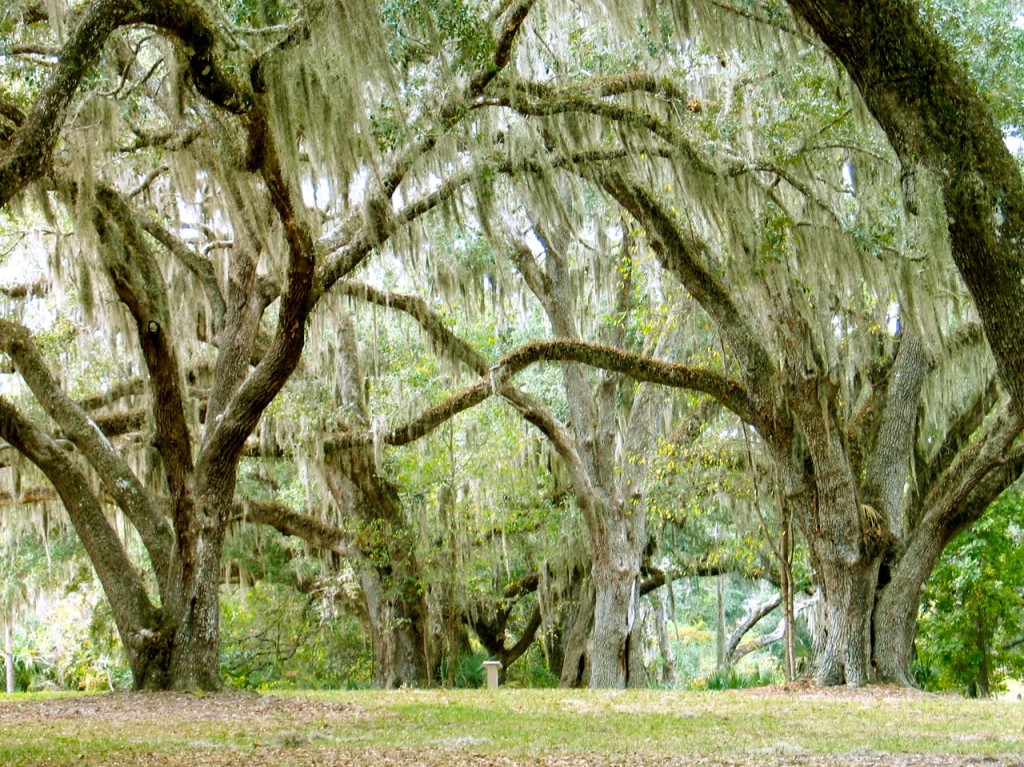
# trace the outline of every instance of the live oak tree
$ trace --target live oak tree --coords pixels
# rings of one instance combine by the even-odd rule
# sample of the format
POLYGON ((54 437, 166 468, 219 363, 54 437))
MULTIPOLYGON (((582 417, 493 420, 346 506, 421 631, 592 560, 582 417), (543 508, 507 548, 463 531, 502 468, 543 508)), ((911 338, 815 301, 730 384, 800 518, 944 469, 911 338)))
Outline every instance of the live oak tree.
POLYGON ((54 65, 39 88, 16 94, 29 108, 4 93, 5 144, 0 169, 0 203, 30 204, 26 188, 75 233, 77 270, 101 276, 97 313, 111 311, 106 324, 134 337, 148 395, 151 471, 137 472, 80 405, 70 398, 38 353, 29 329, 5 319, 2 346, 36 399, 75 449, 71 454, 57 443, 49 425, 31 420, 9 400, 3 401, 2 436, 49 477, 67 510, 107 592, 138 688, 215 688, 219 685, 217 592, 225 528, 234 513, 238 461, 261 415, 299 363, 309 313, 334 284, 397 230, 450 195, 466 177, 465 168, 447 168, 452 182, 433 192, 412 179, 415 162, 430 154, 442 132, 458 122, 462 100, 482 89, 503 68, 526 6, 520 3, 495 15, 496 38, 485 21, 476 57, 461 61, 460 77, 437 84, 440 112, 420 115, 427 132, 410 144, 378 146, 362 108, 368 97, 388 98, 386 54, 379 17, 317 4, 289 14, 265 30, 245 27, 196 2, 137 3, 104 0, 48 14, 28 3, 13 8, 14 22, 42 45, 54 65), (155 600, 107 519, 87 471, 140 534, 157 587, 155 600), (333 186, 331 209, 314 210, 303 203, 303 184, 333 186), (361 204, 345 205, 354 173, 376 169, 361 204), (356 76, 351 88, 328 88, 326 80, 342 73, 356 76), (182 238, 185 231, 200 231, 200 248, 182 238), (401 186, 405 205, 392 197, 401 186), (278 320, 264 323, 269 309, 278 320))

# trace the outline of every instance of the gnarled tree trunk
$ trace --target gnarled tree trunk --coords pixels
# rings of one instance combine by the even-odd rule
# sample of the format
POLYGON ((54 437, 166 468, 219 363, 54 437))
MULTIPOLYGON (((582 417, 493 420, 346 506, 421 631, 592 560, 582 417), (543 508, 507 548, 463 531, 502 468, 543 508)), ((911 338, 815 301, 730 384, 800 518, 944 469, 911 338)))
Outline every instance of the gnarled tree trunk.
POLYGON ((640 576, 641 558, 646 539, 646 529, 642 512, 637 509, 629 510, 620 508, 601 514, 603 535, 591 535, 593 563, 591 577, 594 589, 593 624, 588 644, 590 668, 589 686, 595 688, 619 688, 644 685, 644 678, 641 655, 643 633, 640 599, 640 576))

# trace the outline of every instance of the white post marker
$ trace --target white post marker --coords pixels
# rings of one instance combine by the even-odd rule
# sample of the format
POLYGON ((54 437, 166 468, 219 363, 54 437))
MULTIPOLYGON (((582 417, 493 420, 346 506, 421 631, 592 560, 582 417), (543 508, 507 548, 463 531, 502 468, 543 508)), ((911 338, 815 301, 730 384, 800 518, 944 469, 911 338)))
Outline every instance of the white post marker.
POLYGON ((487 660, 482 664, 487 674, 487 685, 488 689, 497 689, 499 685, 499 671, 502 667, 501 661, 495 660, 487 660))

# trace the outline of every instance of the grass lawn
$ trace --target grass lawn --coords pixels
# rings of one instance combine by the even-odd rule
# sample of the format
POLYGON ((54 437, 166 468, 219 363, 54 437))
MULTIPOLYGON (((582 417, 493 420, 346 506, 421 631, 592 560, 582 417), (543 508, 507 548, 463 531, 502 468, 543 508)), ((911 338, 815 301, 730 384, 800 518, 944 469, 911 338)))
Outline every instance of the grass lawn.
POLYGON ((843 765, 1024 765, 1024 704, 1016 700, 974 701, 874 687, 859 691, 827 690, 805 685, 749 691, 705 692, 540 690, 351 692, 268 694, 133 694, 41 696, 0 694, 0 766, 19 767, 30 765, 236 765, 246 767, 269 765, 550 765, 843 765))

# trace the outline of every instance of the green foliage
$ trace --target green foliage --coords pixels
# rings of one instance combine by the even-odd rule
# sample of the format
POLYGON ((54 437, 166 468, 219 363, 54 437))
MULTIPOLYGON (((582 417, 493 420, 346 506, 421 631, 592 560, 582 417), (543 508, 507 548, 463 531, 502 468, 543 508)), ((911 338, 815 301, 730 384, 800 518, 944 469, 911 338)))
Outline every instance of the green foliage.
POLYGON ((455 54, 455 67, 463 71, 472 71, 488 61, 493 54, 493 44, 482 3, 469 0, 386 0, 380 7, 381 17, 393 35, 389 48, 392 57, 404 64, 420 60, 426 53, 436 55, 444 51, 455 54))
POLYGON ((127 689, 132 683, 109 607, 97 583, 90 580, 59 598, 54 594, 43 612, 45 618, 33 618, 16 627, 14 635, 14 649, 17 689, 30 691, 49 689, 91 691, 127 689))
POLYGON ((7 623, 12 626, 17 689, 110 690, 128 687, 130 679, 110 608, 91 570, 85 563, 83 550, 74 533, 56 528, 48 530, 44 540, 35 531, 21 532, 11 523, 0 549, 0 624, 7 623))
POLYGON ((372 658, 361 627, 352 617, 321 612, 315 600, 286 585, 263 580, 246 590, 225 593, 222 598, 222 671, 227 686, 248 689, 336 689, 368 686, 372 672, 372 658))
POLYGON ((1012 0, 927 0, 921 3, 923 15, 951 44, 978 84, 978 90, 991 104, 997 118, 1007 131, 1020 136, 1024 126, 1024 110, 1020 97, 1020 85, 1024 80, 1024 29, 1019 23, 1020 5, 1012 0))
POLYGON ((1024 636, 1024 495, 1009 490, 997 500, 981 520, 951 543, 929 581, 924 595, 919 622, 918 651, 919 680, 931 689, 960 691, 972 695, 986 695, 1004 688, 1007 678, 1024 676, 1024 646, 1013 643, 1024 636))
POLYGON ((782 681, 781 676, 777 669, 762 670, 760 666, 756 666, 752 669, 746 670, 734 667, 722 672, 717 670, 705 677, 699 678, 693 681, 691 688, 697 690, 721 690, 750 688, 777 684, 782 681))
POLYGON ((490 658, 485 651, 473 651, 452 656, 446 654, 442 659, 439 669, 439 680, 443 683, 447 683, 451 680, 455 688, 463 688, 474 689, 483 686, 486 678, 486 674, 482 664, 490 658))

